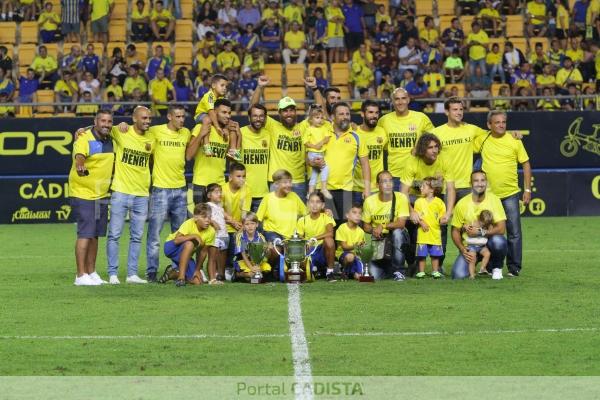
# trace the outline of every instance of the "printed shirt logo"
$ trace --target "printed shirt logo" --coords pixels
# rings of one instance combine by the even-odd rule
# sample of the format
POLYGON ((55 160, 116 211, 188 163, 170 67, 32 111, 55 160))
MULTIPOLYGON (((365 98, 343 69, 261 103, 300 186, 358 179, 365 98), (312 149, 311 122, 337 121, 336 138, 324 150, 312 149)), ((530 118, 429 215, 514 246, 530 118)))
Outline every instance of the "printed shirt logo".
POLYGON ((414 132, 418 129, 417 128, 415 124, 411 123, 408 126, 409 131, 414 132))
POLYGON ((383 142, 383 138, 379 136, 380 137, 377 137, 376 141, 378 144, 382 144, 383 142))

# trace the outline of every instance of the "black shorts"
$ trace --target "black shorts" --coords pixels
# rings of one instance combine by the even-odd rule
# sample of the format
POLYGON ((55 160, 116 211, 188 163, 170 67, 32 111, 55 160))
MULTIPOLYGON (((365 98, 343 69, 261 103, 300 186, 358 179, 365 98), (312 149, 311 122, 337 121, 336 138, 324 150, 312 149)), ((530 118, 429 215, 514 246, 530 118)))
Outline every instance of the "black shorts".
POLYGON ((77 225, 77 238, 93 238, 106 236, 108 219, 108 206, 110 198, 107 198, 95 200, 88 200, 72 197, 70 197, 70 204, 74 213, 77 225))
POLYGON ((364 43, 364 37, 363 33, 359 32, 349 32, 345 34, 345 42, 346 46, 349 50, 353 50, 358 49, 360 45, 364 43))
POLYGON ((205 202, 206 190, 207 187, 205 186, 193 184, 193 199, 194 205, 205 202))

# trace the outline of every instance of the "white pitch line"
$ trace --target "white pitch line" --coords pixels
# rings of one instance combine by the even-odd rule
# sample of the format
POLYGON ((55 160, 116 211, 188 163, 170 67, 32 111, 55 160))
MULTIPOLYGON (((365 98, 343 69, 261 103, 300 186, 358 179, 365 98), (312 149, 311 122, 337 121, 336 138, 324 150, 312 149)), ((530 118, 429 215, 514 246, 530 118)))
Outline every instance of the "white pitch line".
POLYGON ((300 285, 296 284, 287 284, 288 290, 288 320, 290 333, 295 380, 297 385, 302 389, 295 393, 296 400, 311 400, 313 397, 313 391, 312 372, 302 315, 300 300, 300 285))
MULTIPOLYGON (((490 330, 468 331, 426 331, 384 332, 324 332, 318 331, 308 335, 310 337, 383 337, 424 336, 457 336, 494 334, 492 335, 513 334, 546 333, 557 333, 561 334, 568 333, 591 332, 596 332, 600 331, 600 327, 581 327, 579 328, 551 328, 529 329, 490 330)), ((199 340, 206 339, 252 339, 285 338, 292 337, 291 333, 283 333, 279 334, 228 335, 212 334, 193 334, 171 335, 59 335, 55 336, 49 335, 0 335, 0 340, 148 340, 177 339, 186 340, 195 339, 199 340)), ((306 346, 306 338, 304 342, 306 346)), ((308 365, 310 371, 310 363, 308 365)))

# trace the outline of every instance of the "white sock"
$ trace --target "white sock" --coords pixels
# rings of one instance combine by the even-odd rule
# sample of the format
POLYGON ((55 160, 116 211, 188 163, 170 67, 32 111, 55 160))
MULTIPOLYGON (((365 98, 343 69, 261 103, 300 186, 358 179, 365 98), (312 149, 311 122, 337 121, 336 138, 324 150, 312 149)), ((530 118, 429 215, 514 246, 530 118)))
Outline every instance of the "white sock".
POLYGON ((332 273, 333 273, 334 269, 333 271, 333 268, 327 268, 326 272, 327 274, 332 273))
POLYGON ((2 19, 5 19, 6 18, 6 14, 4 13, 3 13, 0 15, 2 19))

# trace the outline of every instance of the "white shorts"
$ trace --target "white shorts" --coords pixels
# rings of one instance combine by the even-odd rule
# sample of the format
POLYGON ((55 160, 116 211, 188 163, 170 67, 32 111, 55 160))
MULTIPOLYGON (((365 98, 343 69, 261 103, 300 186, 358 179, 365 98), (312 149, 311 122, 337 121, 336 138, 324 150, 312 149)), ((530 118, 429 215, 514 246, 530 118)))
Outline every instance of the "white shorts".
POLYGON ((227 250, 229 246, 229 242, 230 240, 229 236, 223 236, 221 237, 217 237, 215 240, 215 247, 216 247, 220 250, 227 250))

